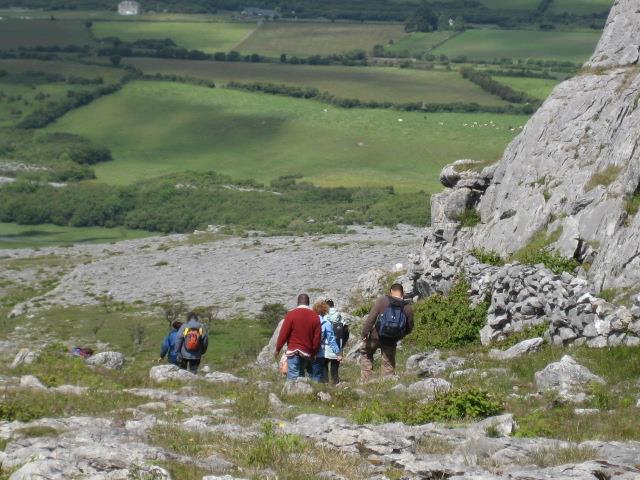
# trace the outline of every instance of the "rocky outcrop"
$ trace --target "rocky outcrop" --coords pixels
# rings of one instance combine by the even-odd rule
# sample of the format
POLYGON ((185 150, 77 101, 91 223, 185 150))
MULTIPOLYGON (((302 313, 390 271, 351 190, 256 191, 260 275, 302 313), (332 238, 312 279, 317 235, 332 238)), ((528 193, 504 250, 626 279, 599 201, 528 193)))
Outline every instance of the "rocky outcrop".
POLYGON ((640 15, 636 0, 617 0, 614 5, 601 40, 593 56, 580 73, 559 85, 509 146, 498 164, 484 168, 468 160, 459 161, 443 170, 440 180, 446 189, 432 198, 432 224, 427 233, 423 250, 412 258, 412 266, 406 281, 421 296, 448 291, 455 276, 463 270, 470 278, 474 295, 492 295, 488 326, 483 337, 485 342, 549 318, 551 322, 550 340, 559 345, 582 339, 592 346, 640 344, 635 328, 628 328, 637 318, 606 304, 596 296, 602 289, 617 288, 633 292, 640 284, 640 217, 628 202, 640 193, 640 144, 637 127, 640 122, 640 53, 640 15), (467 254, 475 248, 496 252, 505 259, 535 238, 547 238, 550 248, 584 263, 577 276, 556 275, 538 266, 527 267, 514 265, 499 267, 481 264, 467 254), (461 215, 474 209, 476 225, 461 222, 461 215))
POLYGON ((503 351, 501 350, 494 349, 489 352, 489 357, 496 360, 508 360, 520 357, 527 354, 533 353, 539 350, 544 343, 544 339, 539 337, 525 340, 503 351))

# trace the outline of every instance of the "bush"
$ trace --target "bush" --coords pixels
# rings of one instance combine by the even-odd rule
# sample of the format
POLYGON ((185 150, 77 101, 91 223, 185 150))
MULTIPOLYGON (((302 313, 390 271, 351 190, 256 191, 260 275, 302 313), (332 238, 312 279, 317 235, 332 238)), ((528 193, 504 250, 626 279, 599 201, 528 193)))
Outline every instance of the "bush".
POLYGON ((476 388, 472 388, 465 390, 458 390, 436 396, 433 401, 426 403, 413 399, 403 403, 395 402, 384 404, 377 400, 370 403, 354 415, 354 421, 359 424, 401 422, 407 425, 419 425, 431 422, 443 422, 457 420, 466 420, 484 418, 499 414, 503 409, 501 403, 492 398, 487 391, 476 388))
POLYGON ((513 254, 509 260, 516 261, 529 265, 542 264, 557 274, 564 272, 573 273, 580 264, 575 259, 562 256, 559 252, 550 248, 550 245, 559 239, 562 233, 562 229, 558 228, 553 232, 549 233, 543 230, 536 233, 528 244, 513 254))
POLYGON ((475 257, 480 263, 496 266, 503 266, 505 263, 504 259, 496 252, 479 248, 473 248, 469 253, 475 257))
POLYGON ((471 305, 469 293, 470 286, 466 278, 462 277, 456 281, 450 292, 447 296, 436 294, 417 304, 414 310, 414 330, 406 341, 421 349, 430 348, 452 348, 479 342, 480 337, 480 329, 485 325, 488 308, 490 303, 488 298, 477 306, 471 305))
POLYGON ((279 303, 272 303, 263 305, 260 312, 257 317, 258 319, 263 325, 271 330, 275 330, 278 324, 287 312, 287 308, 283 304, 279 303))
POLYGON ((474 209, 465 209, 463 213, 458 217, 458 221, 460 222, 463 227, 472 227, 480 223, 481 219, 480 214, 474 209))

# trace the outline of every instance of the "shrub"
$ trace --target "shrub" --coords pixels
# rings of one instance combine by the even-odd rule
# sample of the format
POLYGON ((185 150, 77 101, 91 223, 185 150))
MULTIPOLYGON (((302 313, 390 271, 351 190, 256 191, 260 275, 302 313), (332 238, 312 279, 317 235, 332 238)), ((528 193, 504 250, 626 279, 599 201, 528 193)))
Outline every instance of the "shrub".
POLYGON ((470 209, 465 209, 463 213, 456 219, 460 222, 463 227, 472 227, 480 223, 481 219, 480 214, 475 209, 469 208, 470 209))
POLYGON ((633 216, 637 213, 640 208, 640 193, 634 193, 634 195, 627 200, 625 204, 625 210, 629 216, 633 216))
POLYGON ((539 264, 543 264, 552 271, 557 274, 564 272, 573 273, 579 264, 575 259, 562 256, 559 252, 550 248, 550 244, 558 240, 562 232, 560 227, 553 232, 549 233, 543 230, 536 233, 532 238, 529 244, 517 251, 511 256, 510 260, 532 265, 539 264))
POLYGON ((407 342, 411 343, 420 348, 452 348, 478 342, 480 329, 484 326, 489 305, 488 298, 477 306, 471 305, 469 293, 470 286, 466 278, 462 277, 456 281, 450 292, 447 296, 436 294, 421 302, 414 308, 414 332, 407 338, 407 342))
POLYGON ((261 308, 261 310, 257 317, 258 319, 263 325, 271 330, 275 330, 278 324, 287 312, 287 308, 283 304, 279 303, 272 303, 268 304, 264 304, 261 308))
POLYGON ((458 390, 436 396, 432 402, 422 403, 418 400, 412 399, 403 403, 399 402, 384 404, 377 400, 370 403, 354 414, 354 422, 361 424, 396 422, 402 422, 408 425, 418 425, 433 422, 443 422, 457 420, 468 420, 489 417, 500 413, 503 408, 501 403, 492 398, 487 391, 476 388, 471 388, 464 390, 458 390))
POLYGON ((491 250, 487 250, 479 248, 473 248, 469 253, 475 257, 479 261, 484 264, 496 266, 503 266, 505 263, 504 259, 496 252, 491 250))
POLYGON ((611 165, 602 170, 593 174, 585 188, 586 191, 590 191, 600 185, 604 186, 608 186, 616 180, 621 171, 621 167, 611 165))

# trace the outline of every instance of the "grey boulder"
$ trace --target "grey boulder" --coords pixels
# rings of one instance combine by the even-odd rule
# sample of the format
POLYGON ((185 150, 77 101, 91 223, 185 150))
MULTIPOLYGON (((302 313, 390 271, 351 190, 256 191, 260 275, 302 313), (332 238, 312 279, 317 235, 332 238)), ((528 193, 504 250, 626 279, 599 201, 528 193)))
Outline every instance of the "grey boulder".
POLYGON ((197 379, 197 376, 172 364, 163 365, 155 366, 150 369, 149 376, 151 379, 157 382, 162 382, 171 380, 186 381, 197 379))
POLYGON ((496 349, 492 349, 489 353, 489 357, 496 360, 507 360, 517 358, 524 355, 538 351, 544 343, 544 339, 539 337, 523 341, 503 351, 496 349))
POLYGON ((86 363, 91 366, 104 368, 114 370, 119 370, 123 368, 125 361, 125 357, 122 353, 118 352, 101 352, 97 354, 90 357, 86 360, 86 363))
POLYGON ((555 362, 548 365, 542 370, 535 373, 535 382, 540 391, 557 391, 562 399, 578 402, 585 400, 584 388, 592 383, 605 384, 605 380, 589 371, 587 368, 579 364, 570 355, 565 355, 559 362, 555 362))

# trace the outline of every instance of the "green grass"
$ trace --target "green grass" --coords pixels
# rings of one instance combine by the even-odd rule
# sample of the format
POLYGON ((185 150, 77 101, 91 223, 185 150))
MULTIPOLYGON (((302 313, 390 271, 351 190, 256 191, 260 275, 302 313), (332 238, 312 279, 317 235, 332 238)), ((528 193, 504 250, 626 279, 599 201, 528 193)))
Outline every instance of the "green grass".
POLYGON ((130 239, 141 238, 151 234, 138 230, 130 230, 122 228, 76 227, 64 227, 44 224, 35 226, 19 225, 12 223, 0 223, 0 249, 9 248, 41 247, 55 245, 68 245, 80 243, 106 243, 130 239))
POLYGON ((244 53, 257 53, 268 56, 276 57, 283 54, 303 56, 332 54, 355 50, 363 50, 370 52, 375 44, 385 45, 391 40, 397 40, 403 37, 405 33, 402 24, 361 24, 339 23, 265 23, 248 38, 238 46, 238 50, 244 53))
POLYGON ((440 43, 446 40, 452 36, 455 32, 447 31, 441 32, 440 31, 427 33, 421 32, 410 33, 392 44, 385 46, 385 51, 392 54, 403 54, 407 53, 413 57, 418 57, 440 43))
POLYGON ((594 173, 588 182, 585 187, 585 191, 590 191, 598 186, 602 186, 607 187, 617 179, 622 169, 620 166, 611 165, 598 172, 594 173))
POLYGON ((46 84, 34 86, 23 85, 12 83, 2 83, 0 80, 0 91, 6 95, 5 97, 0 96, 0 126, 6 127, 14 125, 27 115, 36 110, 43 107, 47 102, 66 98, 67 92, 72 89, 77 91, 85 89, 62 83, 50 84, 46 84), (36 98, 39 95, 44 95, 40 99, 36 98))
POLYGON ((56 21, 34 19, 30 20, 7 19, 0 21, 0 44, 2 49, 14 49, 20 47, 46 46, 89 45, 94 43, 83 23, 84 22, 72 20, 56 21))
POLYGON ((255 24, 248 23, 198 22, 162 22, 109 21, 94 23, 92 30, 97 38, 112 37, 117 37, 124 41, 133 41, 141 39, 161 39, 170 38, 179 46, 190 49, 196 49, 209 53, 232 50, 247 35, 255 28, 255 24))
POLYGON ((331 186, 394 185, 402 190, 440 190, 438 175, 443 166, 458 158, 471 158, 492 161, 500 157, 505 146, 516 135, 507 127, 525 123, 525 116, 479 114, 430 114, 399 112, 391 110, 339 109, 318 102, 267 95, 160 82, 134 82, 115 94, 100 99, 65 116, 46 130, 80 134, 112 149, 115 160, 96 167, 98 180, 116 184, 127 184, 139 179, 185 170, 204 171, 213 170, 238 178, 254 178, 259 181, 268 181, 282 175, 300 174, 317 184, 331 186), (492 119, 500 128, 469 128, 472 122, 485 123, 492 119))
POLYGON ((150 75, 156 73, 187 76, 211 80, 220 85, 231 81, 248 82, 263 82, 316 88, 322 92, 326 91, 337 97, 344 98, 355 98, 366 101, 385 101, 397 103, 414 102, 440 103, 461 102, 473 102, 483 105, 505 105, 504 101, 487 93, 476 85, 466 81, 456 72, 415 70, 394 68, 292 65, 275 63, 237 63, 209 62, 139 58, 126 61, 150 75))
POLYGON ((507 58, 565 61, 581 63, 587 60, 592 53, 600 37, 600 32, 545 32, 530 30, 515 30, 477 29, 468 31, 452 39, 434 50, 433 54, 444 54, 452 58, 459 56, 466 56, 471 60, 489 60, 507 58))
POLYGON ((522 78, 518 77, 494 76, 493 79, 518 91, 523 91, 533 97, 543 100, 547 98, 558 83, 558 81, 552 79, 522 78))
POLYGON ((613 0, 554 0, 551 4, 548 12, 554 14, 561 14, 566 12, 585 15, 609 11, 613 3, 613 0))

